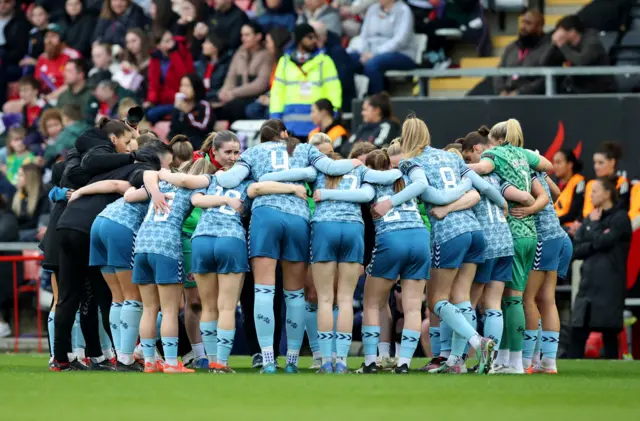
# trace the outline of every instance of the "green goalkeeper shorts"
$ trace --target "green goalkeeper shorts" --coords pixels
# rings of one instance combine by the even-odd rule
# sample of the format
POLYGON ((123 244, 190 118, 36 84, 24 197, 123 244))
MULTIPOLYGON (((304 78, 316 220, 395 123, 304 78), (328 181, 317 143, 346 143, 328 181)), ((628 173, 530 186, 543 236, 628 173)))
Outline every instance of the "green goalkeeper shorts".
POLYGON ((193 274, 191 273, 192 263, 192 256, 191 241, 189 237, 182 236, 182 240, 183 262, 183 269, 184 277, 183 281, 185 289, 196 288, 196 283, 193 278, 193 274))
POLYGON ((514 290, 523 292, 525 290, 530 270, 532 269, 537 243, 537 238, 519 238, 514 240, 514 255, 512 267, 512 281, 506 284, 506 287, 514 290))

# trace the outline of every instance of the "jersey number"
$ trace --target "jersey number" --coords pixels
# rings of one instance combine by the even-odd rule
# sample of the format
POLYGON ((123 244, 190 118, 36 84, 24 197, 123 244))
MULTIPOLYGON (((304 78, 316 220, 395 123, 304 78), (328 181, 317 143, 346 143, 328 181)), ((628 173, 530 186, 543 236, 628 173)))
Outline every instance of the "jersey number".
MULTIPOLYGON (((221 186, 216 186, 215 196, 225 196, 230 198, 239 199, 241 198, 241 193, 235 190, 227 190, 225 193, 224 190, 221 186)), ((228 205, 223 206, 219 207, 219 211, 224 214, 229 215, 235 215, 236 211, 228 205)), ((213 207, 209 209, 214 209, 213 207)))
POLYGON ((530 178, 530 174, 529 172, 525 170, 521 170, 522 173, 524 177, 525 185, 525 191, 529 193, 531 192, 530 178))
POLYGON ((354 190, 357 188, 358 182, 358 178, 354 175, 344 175, 343 178, 343 180, 347 180, 350 184, 348 190, 354 190))
POLYGON ((497 221, 501 223, 505 223, 507 221, 504 215, 503 210, 496 205, 491 202, 487 197, 486 200, 489 219, 492 224, 494 223, 494 214, 493 216, 494 209, 497 219, 497 221))
MULTIPOLYGON (((393 208, 383 216, 383 222, 391 222, 400 220, 400 213, 394 208, 393 208)), ((418 210, 415 201, 411 200, 400 205, 400 208, 404 211, 414 212, 418 210)), ((383 196, 378 199, 378 202, 381 202, 387 200, 391 198, 390 196, 383 196)))
MULTIPOLYGON (((155 213, 153 219, 154 222, 160 222, 167 221, 175 198, 175 192, 170 192, 165 194, 165 198, 169 209, 166 213, 162 212, 155 213)), ((149 210, 145 219, 148 219, 154 212, 154 203, 150 201, 149 210)))
POLYGON ((452 189, 457 187, 456 175, 452 168, 448 167, 441 167, 440 170, 441 177, 443 181, 445 190, 446 189, 452 189))
POLYGON ((289 156, 286 151, 271 151, 271 164, 273 170, 289 170, 289 156))

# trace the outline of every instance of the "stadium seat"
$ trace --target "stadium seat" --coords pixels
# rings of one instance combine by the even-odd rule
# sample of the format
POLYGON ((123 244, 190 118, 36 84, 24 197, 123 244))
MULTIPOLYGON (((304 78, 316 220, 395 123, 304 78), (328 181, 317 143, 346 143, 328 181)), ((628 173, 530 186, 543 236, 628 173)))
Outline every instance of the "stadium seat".
POLYGON ((230 129, 236 132, 239 138, 245 138, 245 145, 246 149, 247 149, 259 143, 258 137, 262 124, 267 120, 238 120, 231 124, 230 129))
POLYGON ((354 79, 356 90, 356 95, 358 99, 362 99, 366 96, 368 89, 369 82, 369 78, 366 76, 358 74, 354 75, 354 79))
MULTIPOLYGON (((631 30, 624 34, 620 42, 620 47, 631 47, 640 48, 640 30, 631 30)), ((601 39, 602 41, 602 34, 601 39)))
POLYGON ((618 33, 616 32, 607 32, 603 31, 599 33, 599 37, 602 44, 607 54, 609 54, 616 43, 618 38, 618 33))

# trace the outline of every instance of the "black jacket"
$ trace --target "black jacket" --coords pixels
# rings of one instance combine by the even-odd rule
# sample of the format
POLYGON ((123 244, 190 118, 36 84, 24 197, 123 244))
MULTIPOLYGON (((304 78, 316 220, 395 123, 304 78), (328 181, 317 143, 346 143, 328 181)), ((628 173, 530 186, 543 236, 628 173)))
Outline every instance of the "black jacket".
POLYGON ((351 101, 356 98, 356 91, 354 75, 354 70, 348 54, 342 46, 340 37, 331 31, 327 32, 327 40, 324 47, 328 56, 332 59, 335 64, 342 87, 342 112, 351 112, 351 101))
POLYGON ((26 18, 21 12, 17 12, 14 16, 7 24, 4 29, 4 34, 7 41, 3 48, 4 50, 0 57, 3 64, 16 65, 27 55, 29 47, 29 37, 28 35, 31 28, 31 25, 26 18))
POLYGON ((28 214, 28 197, 25 196, 21 201, 20 212, 17 216, 20 230, 27 229, 33 229, 38 227, 40 216, 48 213, 50 209, 50 203, 46 192, 43 188, 32 216, 28 214))
POLYGON ((234 4, 233 4, 229 10, 225 12, 220 12, 212 8, 207 19, 209 30, 214 32, 221 37, 226 40, 229 48, 235 51, 241 46, 241 29, 243 25, 249 21, 246 13, 234 4))
POLYGON ((124 47, 126 33, 129 29, 138 28, 145 28, 149 23, 149 19, 138 5, 132 2, 124 14, 112 20, 99 19, 93 36, 93 41, 97 41, 113 45, 116 44, 124 47))
POLYGON ((368 142, 373 144, 379 148, 384 146, 388 146, 394 138, 400 136, 401 129, 399 124, 395 120, 389 119, 376 123, 364 123, 359 126, 354 134, 350 137, 348 142, 341 147, 339 153, 345 157, 347 157, 351 151, 355 143, 362 142, 368 142))
POLYGON ((584 260, 581 270, 581 278, 579 290, 575 299, 572 318, 572 324, 576 327, 607 328, 621 329, 623 324, 623 313, 626 294, 626 270, 632 231, 627 211, 616 207, 603 212, 599 221, 593 221, 588 216, 575 235, 574 258, 584 260))
POLYGON ((228 50, 221 53, 212 73, 209 78, 208 82, 204 80, 206 74, 208 63, 205 59, 197 63, 196 64, 196 71, 205 84, 206 90, 207 88, 206 99, 211 102, 218 102, 218 93, 223 85, 230 66, 233 55, 232 51, 228 50))
POLYGON ((97 17, 85 11, 83 11, 80 15, 74 18, 69 17, 66 13, 59 18, 57 23, 58 23, 64 26, 66 30, 66 35, 65 39, 68 46, 75 49, 81 53, 83 57, 87 58, 91 57, 91 42, 95 29, 96 29, 97 17))
POLYGON ((201 101, 189 113, 185 113, 175 108, 172 112, 171 126, 169 138, 173 138, 176 134, 182 134, 188 137, 193 146, 194 150, 199 150, 204 140, 213 129, 215 118, 211 105, 206 101, 201 101))

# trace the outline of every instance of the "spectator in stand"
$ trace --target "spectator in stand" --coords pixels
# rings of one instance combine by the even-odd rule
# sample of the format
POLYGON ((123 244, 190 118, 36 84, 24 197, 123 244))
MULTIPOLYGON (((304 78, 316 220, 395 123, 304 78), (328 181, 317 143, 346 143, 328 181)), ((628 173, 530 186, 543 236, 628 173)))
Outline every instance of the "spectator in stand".
POLYGON ((273 66, 273 57, 264 46, 264 36, 261 26, 255 22, 249 22, 242 27, 242 46, 234 55, 223 85, 218 94, 219 102, 216 109, 217 118, 231 122, 245 118, 245 108, 253 102, 262 94, 268 91, 271 73, 273 66))
POLYGON ((176 96, 172 115, 171 126, 169 137, 172 138, 178 134, 183 134, 189 138, 194 149, 199 149, 207 136, 213 129, 215 118, 211 105, 205 98, 206 91, 202 81, 196 74, 191 74, 182 78, 179 92, 176 96))
POLYGON ((94 43, 92 47, 91 60, 92 58, 93 66, 88 74, 88 84, 90 87, 94 87, 104 80, 112 80, 112 71, 115 71, 120 66, 112 64, 112 49, 111 45, 107 44, 94 43))
POLYGON ((324 0, 304 0, 304 6, 301 13, 298 18, 297 23, 299 24, 306 23, 310 23, 313 21, 318 21, 323 23, 328 30, 339 36, 342 36, 342 28, 339 11, 333 7, 324 0))
POLYGON ((16 0, 5 0, 0 3, 0 105, 3 105, 7 99, 7 89, 8 83, 18 80, 23 75, 18 63, 28 54, 29 42, 27 35, 30 29, 30 24, 24 15, 16 5, 16 0))
POLYGON ((272 88, 270 94, 270 118, 283 120, 288 131, 301 138, 306 138, 314 126, 310 116, 312 104, 318 100, 324 98, 328 99, 338 111, 342 105, 342 89, 336 68, 333 60, 318 48, 317 37, 313 28, 308 24, 304 23, 296 26, 294 33, 295 48, 291 49, 279 60, 272 88))
POLYGON ((124 88, 133 92, 135 92, 137 97, 144 98, 140 91, 144 89, 144 77, 139 72, 135 65, 126 60, 122 60, 119 67, 115 72, 112 78, 112 80, 124 88))
MULTIPOLYGON (((11 329, 6 320, 7 320, 8 306, 12 299, 13 295, 13 289, 12 284, 9 280, 13 277, 13 270, 11 261, 0 264, 0 294, 0 338, 8 337, 11 333, 11 329)), ((0 195, 0 242, 15 242, 19 241, 19 229, 16 216, 10 209, 8 203, 8 198, 4 195, 0 195)), ((0 252, 0 255, 22 255, 22 251, 18 252, 0 252)), ((3 180, 0 174, 0 185, 7 181, 3 180)))
POLYGON ((36 133, 39 137, 38 122, 41 113, 48 105, 43 99, 39 98, 40 83, 32 76, 25 76, 19 80, 19 101, 13 101, 6 103, 3 109, 4 114, 3 119, 5 127, 12 127, 16 125, 15 121, 19 121, 19 126, 26 128, 29 136, 36 133))
POLYGON ((49 26, 49 11, 42 5, 34 3, 29 12, 28 15, 29 20, 33 26, 29 33, 29 49, 26 56, 20 61, 20 65, 22 68, 24 74, 33 74, 37 60, 44 51, 44 40, 48 24, 49 26))
POLYGON ((378 0, 362 0, 356 1, 346 0, 339 8, 340 15, 342 20, 342 24, 343 34, 349 38, 352 38, 360 34, 362 25, 362 17, 365 15, 368 8, 378 0))
POLYGON ((275 27, 282 27, 286 29, 290 32, 295 28, 297 17, 293 0, 261 0, 264 10, 265 11, 255 19, 262 27, 264 32, 268 32, 275 27))
POLYGON ((57 19, 55 23, 58 23, 66 28, 67 39, 69 47, 76 49, 84 57, 89 57, 91 50, 91 42, 98 18, 85 9, 81 0, 66 0, 65 5, 65 13, 57 19))
POLYGON ((202 22, 206 20, 207 12, 206 3, 202 0, 183 0, 180 7, 180 16, 177 22, 176 35, 185 36, 188 41, 194 61, 199 61, 202 57, 202 45, 204 43, 194 37, 194 30, 197 22, 202 22))
POLYGON ((107 117, 111 119, 118 119, 118 112, 120 101, 127 98, 134 97, 134 93, 121 87, 118 83, 110 80, 104 80, 98 84, 95 90, 95 94, 91 99, 89 105, 85 111, 85 119, 90 124, 95 124, 103 117, 107 117))
POLYGON ((62 27, 57 24, 49 24, 45 38, 45 51, 38 59, 36 66, 35 77, 41 82, 43 91, 51 93, 47 97, 48 100, 57 99, 66 90, 64 74, 66 67, 66 63, 71 60, 80 58, 79 52, 66 46, 64 39, 64 32, 62 27))
POLYGON ((557 185, 562 192, 554 205, 557 215, 561 224, 567 229, 576 221, 582 219, 582 210, 584 205, 585 183, 585 179, 582 173, 582 162, 577 159, 572 150, 560 150, 553 156, 554 172, 558 180, 557 185))
POLYGON ((17 191, 13 198, 12 209, 18 218, 20 234, 20 241, 30 242, 38 240, 37 235, 40 217, 49 212, 49 200, 42 182, 42 172, 40 167, 35 164, 26 164, 19 169, 17 179, 17 191))
POLYGON ((58 156, 66 156, 66 152, 73 148, 78 137, 83 133, 92 127, 85 122, 82 109, 77 104, 67 104, 62 108, 63 124, 64 128, 61 130, 54 143, 48 143, 45 148, 44 157, 46 167, 51 167, 58 156))
POLYGON ((42 113, 39 124, 41 134, 44 140, 43 142, 31 146, 32 150, 35 150, 39 156, 42 156, 48 145, 53 145, 57 143, 57 140, 63 128, 63 116, 59 109, 55 108, 49 108, 42 113))
POLYGON ((145 28, 150 22, 150 20, 140 6, 131 2, 131 0, 105 0, 103 6, 93 37, 93 41, 107 44, 124 46, 127 31, 134 28, 145 28))
POLYGON ((194 72, 194 63, 188 46, 184 37, 175 37, 168 31, 156 34, 156 48, 149 63, 147 100, 143 105, 146 111, 146 117, 153 125, 172 113, 176 93, 179 91, 181 78, 186 75, 194 72))
POLYGON ((16 186, 18 175, 18 171, 23 165, 35 162, 35 155, 30 151, 28 149, 24 142, 26 135, 26 130, 22 128, 13 128, 9 130, 7 138, 7 156, 6 165, 2 166, 2 171, 10 183, 16 186))
POLYGON ((64 71, 64 80, 67 88, 60 96, 56 105, 61 108, 69 104, 74 104, 79 106, 85 113, 89 105, 92 94, 87 82, 88 65, 84 59, 74 59, 65 64, 64 71))
POLYGON ((317 127, 309 133, 309 137, 310 137, 317 133, 326 133, 331 140, 334 150, 339 149, 348 139, 348 131, 341 125, 340 121, 334 118, 334 108, 330 101, 326 99, 320 99, 313 104, 311 108, 311 118, 313 122, 317 127))
POLYGON ((202 45, 202 50, 203 60, 196 64, 196 71, 203 81, 204 86, 206 90, 206 100, 213 104, 219 102, 218 94, 224 83, 232 60, 233 54, 227 47, 223 38, 211 32, 207 37, 202 45))
POLYGON ((572 337, 570 349, 570 358, 584 358, 585 344, 590 333, 594 331, 603 333, 605 359, 618 359, 618 334, 623 327, 623 313, 625 305, 626 292, 627 262, 632 234, 630 221, 626 211, 620 206, 616 206, 617 196, 616 177, 604 177, 596 180, 590 193, 593 209, 589 214, 575 236, 574 257, 584 260, 581 270, 581 280, 572 311, 572 337))
MULTIPOLYGON (((544 17, 538 10, 529 10, 522 15, 518 32, 518 39, 506 47, 500 61, 499 67, 513 68, 518 67, 541 67, 545 65, 544 61, 549 47, 549 40, 543 33, 544 17)), ((495 95, 506 96, 544 94, 544 77, 536 76, 501 76, 493 78, 494 91, 495 95)))
MULTIPOLYGON (((597 32, 593 31, 586 31, 579 18, 573 14, 561 19, 556 25, 556 29, 551 38, 551 42, 554 48, 550 49, 545 61, 546 65, 560 63, 564 66, 609 66, 610 62, 608 55, 599 39, 597 32)), ((557 85, 559 93, 575 94, 615 92, 617 88, 612 75, 596 75, 594 76, 569 76, 561 77, 557 85)))
MULTIPOLYGON (((273 87, 277 65, 280 59, 284 54, 285 47, 291 40, 291 35, 284 27, 273 27, 266 36, 265 46, 273 58, 273 65, 270 79, 269 88, 273 87)), ((270 91, 264 94, 259 96, 257 100, 250 104, 245 109, 245 114, 248 119, 269 119, 270 91)))
POLYGON ((160 31, 168 30, 177 35, 179 23, 178 22, 181 17, 173 9, 172 0, 152 0, 150 7, 150 16, 152 20, 151 27, 151 33, 156 33, 160 31))
MULTIPOLYGON (((623 155, 622 147, 620 143, 611 141, 601 143, 596 153, 593 156, 595 176, 599 178, 606 177, 616 177, 617 198, 616 203, 623 210, 628 211, 630 203, 630 185, 628 180, 625 175, 621 174, 619 165, 623 155)), ((591 180, 586 185, 583 212, 584 219, 590 214, 594 207, 591 198, 591 192, 596 180, 591 180)))
POLYGON ((384 92, 367 98, 363 103, 361 115, 364 123, 359 126, 354 134, 349 138, 349 142, 344 146, 340 152, 343 156, 348 156, 354 145, 360 142, 365 142, 370 143, 379 148, 389 145, 393 139, 400 136, 401 128, 397 119, 392 112, 390 96, 384 92))
POLYGON ((209 15, 206 22, 198 22, 194 29, 194 37, 198 40, 202 41, 210 32, 214 32, 218 35, 226 40, 230 49, 234 51, 240 47, 241 43, 241 29, 249 20, 245 12, 235 5, 233 0, 208 0, 209 7, 213 2, 213 8, 209 10, 209 15))
POLYGON ((141 98, 146 98, 148 89, 147 79, 151 50, 150 39, 143 30, 137 28, 128 31, 126 37, 126 46, 121 63, 121 72, 117 72, 114 76, 114 80, 118 81, 125 88, 136 92, 137 96, 141 98))
POLYGON ((416 55, 416 48, 414 44, 413 17, 410 9, 404 1, 390 0, 379 0, 379 2, 369 7, 365 16, 359 41, 352 49, 351 57, 357 72, 362 73, 369 78, 369 94, 376 94, 384 91, 384 72, 391 70, 410 70, 416 67, 414 59, 416 55))
POLYGON ((354 76, 354 71, 351 59, 346 51, 343 47, 340 37, 332 32, 327 30, 326 26, 320 21, 314 21, 310 23, 314 29, 318 37, 318 42, 319 48, 324 49, 326 53, 333 61, 337 69, 342 88, 342 112, 351 112, 351 102, 356 96, 356 90, 354 76))

